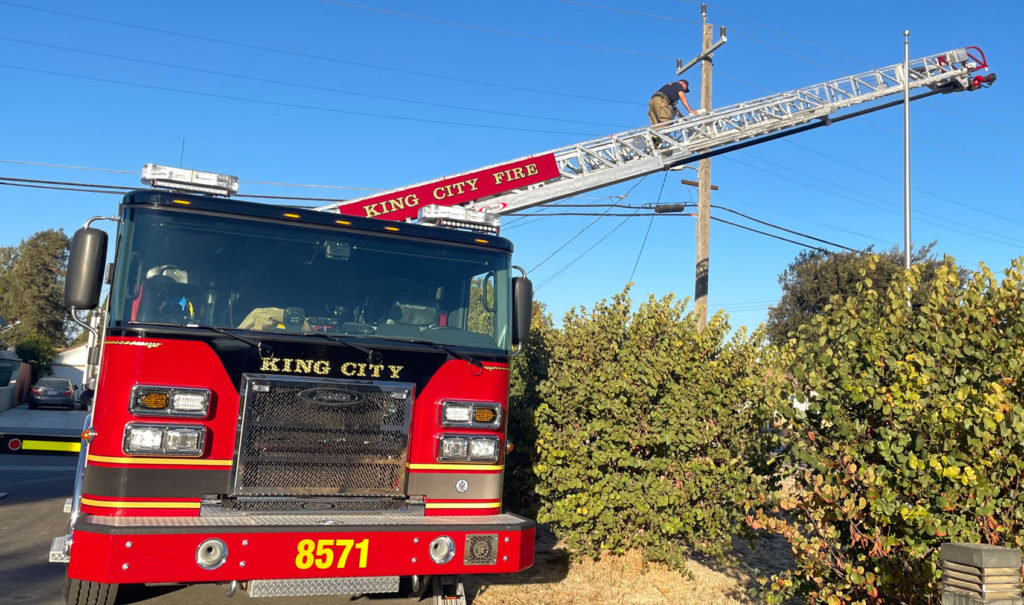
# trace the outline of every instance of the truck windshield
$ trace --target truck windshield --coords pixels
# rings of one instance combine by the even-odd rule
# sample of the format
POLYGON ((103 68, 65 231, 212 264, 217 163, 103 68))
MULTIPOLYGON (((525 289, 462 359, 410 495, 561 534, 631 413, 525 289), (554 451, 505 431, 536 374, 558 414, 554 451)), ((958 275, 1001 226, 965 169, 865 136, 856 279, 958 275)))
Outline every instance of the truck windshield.
POLYGON ((111 295, 111 325, 153 324, 194 325, 259 332, 347 334, 361 337, 423 340, 448 345, 508 350, 510 326, 509 255, 503 251, 458 244, 196 213, 174 209, 136 208, 127 210, 117 253, 117 271, 111 295))

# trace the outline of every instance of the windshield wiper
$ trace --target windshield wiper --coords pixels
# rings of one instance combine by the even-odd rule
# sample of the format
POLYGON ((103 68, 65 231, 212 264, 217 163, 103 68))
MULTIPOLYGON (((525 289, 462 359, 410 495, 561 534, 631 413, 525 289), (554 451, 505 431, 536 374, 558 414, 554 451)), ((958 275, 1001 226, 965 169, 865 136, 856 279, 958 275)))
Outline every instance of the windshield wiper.
MULTIPOLYGON (((230 337, 257 348, 261 356, 265 358, 264 351, 269 352, 269 356, 273 356, 273 350, 269 347, 265 348, 262 341, 255 340, 237 335, 222 328, 206 325, 189 324, 185 327, 210 330, 230 337)), ((371 358, 374 353, 371 349, 354 344, 348 341, 341 336, 314 332, 298 334, 304 336, 317 336, 342 344, 366 354, 371 358)), ((293 336, 299 333, 291 333, 293 336)), ((282 333, 286 335, 290 333, 282 333)))
POLYGON ((482 363, 472 355, 467 355, 450 346, 426 340, 396 337, 376 336, 376 338, 429 346, 435 349, 443 351, 455 358, 467 362, 472 366, 483 367, 482 363))
POLYGON ((372 349, 351 343, 346 337, 340 335, 321 332, 309 332, 307 333, 303 333, 304 336, 317 336, 337 343, 342 344, 361 352, 367 354, 368 358, 374 356, 374 352, 372 349))
POLYGON ((249 339, 232 333, 222 328, 207 325, 193 324, 185 324, 185 328, 195 329, 195 328, 208 330, 216 332, 237 340, 258 349, 262 357, 263 348, 263 344, 261 341, 249 339))

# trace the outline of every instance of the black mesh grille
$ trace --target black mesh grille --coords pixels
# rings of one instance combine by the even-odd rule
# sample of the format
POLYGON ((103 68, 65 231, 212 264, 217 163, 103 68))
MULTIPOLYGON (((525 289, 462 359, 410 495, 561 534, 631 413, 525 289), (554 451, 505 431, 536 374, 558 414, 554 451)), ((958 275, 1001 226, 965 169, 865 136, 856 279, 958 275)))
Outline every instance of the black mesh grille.
POLYGON ((349 497, 344 499, 332 498, 278 498, 267 497, 258 499, 242 498, 226 501, 223 505, 223 509, 244 513, 268 513, 291 514, 299 512, 323 512, 328 513, 351 512, 357 513, 378 512, 422 514, 422 507, 410 506, 405 499, 378 497, 369 498, 349 497))
POLYGON ((402 495, 404 490, 413 385, 281 376, 245 375, 243 383, 243 407, 234 493, 250 495, 402 495))

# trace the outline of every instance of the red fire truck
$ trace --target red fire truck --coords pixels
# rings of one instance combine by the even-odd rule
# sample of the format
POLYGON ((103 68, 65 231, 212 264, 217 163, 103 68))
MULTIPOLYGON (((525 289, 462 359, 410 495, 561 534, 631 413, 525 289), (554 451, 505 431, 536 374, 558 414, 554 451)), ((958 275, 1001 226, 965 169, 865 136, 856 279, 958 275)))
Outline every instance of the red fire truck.
MULTIPOLYGON (((903 92, 904 101, 990 87, 995 80, 980 48, 971 46, 716 109, 695 117, 639 128, 508 162, 311 211, 179 192, 230 193, 238 190, 235 178, 147 165, 143 181, 178 189, 128 193, 117 217, 116 259, 106 274, 110 289, 101 330, 88 325, 100 359, 93 414, 86 423, 74 497, 70 500, 71 531, 54 540, 49 559, 68 563, 68 603, 75 605, 110 603, 121 583, 216 583, 245 584, 251 596, 395 592, 405 580, 414 591, 430 576, 438 603, 462 600, 458 574, 516 572, 533 562, 534 524, 501 509, 510 354, 529 329, 532 288, 525 276, 513 277, 510 242, 497 236, 498 216, 898 105, 885 99, 903 92), (416 217, 453 230, 394 221, 416 217)), ((74 236, 64 301, 76 310, 97 309, 104 271, 107 234, 88 225, 74 236)))
POLYGON ((460 574, 516 572, 533 565, 534 522, 501 510, 510 355, 529 328, 532 289, 526 277, 514 277, 511 242, 497 236, 493 216, 475 212, 456 229, 378 220, 182 192, 182 188, 237 191, 237 178, 151 166, 149 182, 169 180, 176 191, 146 190, 127 193, 119 207, 114 262, 106 266, 107 233, 88 224, 74 235, 67 279, 65 302, 76 310, 97 309, 104 275, 111 289, 103 305, 106 323, 94 336, 100 360, 93 409, 85 428, 68 534, 53 541, 51 560, 68 562, 67 602, 78 605, 113 603, 119 584, 226 583, 231 594, 242 584, 251 596, 381 593, 422 590, 431 576, 436 598, 453 603, 461 598, 460 574))

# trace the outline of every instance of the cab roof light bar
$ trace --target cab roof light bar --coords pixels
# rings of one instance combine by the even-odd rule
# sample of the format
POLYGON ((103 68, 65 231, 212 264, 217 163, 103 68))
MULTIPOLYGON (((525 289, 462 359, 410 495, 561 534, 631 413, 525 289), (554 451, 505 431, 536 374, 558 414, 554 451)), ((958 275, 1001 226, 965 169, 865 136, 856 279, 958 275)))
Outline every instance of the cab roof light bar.
POLYGON ((140 181, 153 187, 177 191, 187 191, 229 197, 233 194, 237 194, 239 181, 237 176, 158 165, 150 163, 143 167, 140 181))
POLYGON ((495 214, 471 210, 467 208, 426 205, 419 211, 417 222, 421 224, 472 231, 473 232, 490 234, 497 236, 500 230, 500 216, 495 214))

